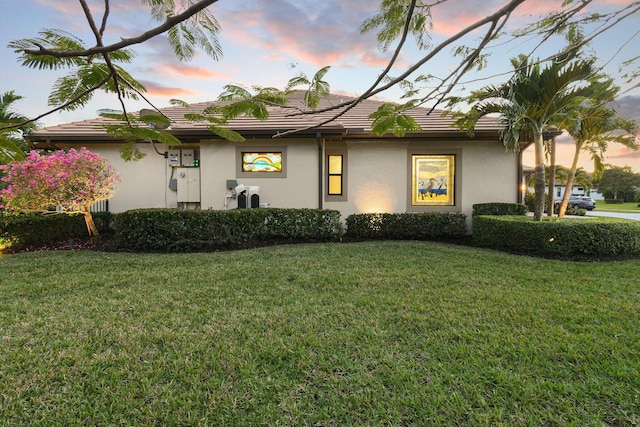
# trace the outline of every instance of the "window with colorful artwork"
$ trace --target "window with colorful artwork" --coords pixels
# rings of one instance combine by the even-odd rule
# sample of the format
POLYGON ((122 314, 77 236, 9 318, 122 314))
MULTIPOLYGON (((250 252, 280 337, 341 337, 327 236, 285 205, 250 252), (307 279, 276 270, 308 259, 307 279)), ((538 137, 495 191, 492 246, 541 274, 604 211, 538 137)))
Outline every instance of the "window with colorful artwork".
POLYGON ((455 155, 412 154, 411 159, 411 174, 411 204, 414 206, 453 206, 455 203, 455 155))
POLYGON ((239 144, 236 148, 236 178, 246 178, 251 177, 258 178, 287 178, 287 146, 281 146, 260 145, 248 146, 239 144))
POLYGON ((259 173, 282 173, 282 152, 242 152, 242 172, 259 173))

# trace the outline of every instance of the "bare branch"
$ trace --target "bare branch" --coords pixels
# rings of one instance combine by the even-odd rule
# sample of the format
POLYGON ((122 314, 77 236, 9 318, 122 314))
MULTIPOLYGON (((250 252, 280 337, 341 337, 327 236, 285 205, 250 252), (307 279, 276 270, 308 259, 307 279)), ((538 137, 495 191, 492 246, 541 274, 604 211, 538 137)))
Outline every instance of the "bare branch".
MULTIPOLYGON (((335 110, 344 109, 335 115, 316 125, 314 127, 323 125, 337 119, 347 111, 354 107, 364 100, 384 91, 394 86, 408 77, 448 46, 475 30, 489 23, 495 24, 503 17, 508 17, 516 8, 522 4, 525 0, 511 0, 509 3, 491 15, 479 20, 473 24, 465 28, 433 48, 428 54, 415 64, 407 69, 399 76, 393 79, 384 85, 378 87, 379 81, 366 90, 364 94, 351 101, 335 105, 327 108, 294 114, 316 114, 320 112, 335 111, 335 110)), ((304 128, 281 133, 275 136, 282 136, 288 134, 310 129, 312 128, 304 128)), ((410 14, 407 18, 407 22, 411 19, 410 14)))
MULTIPOLYGON (((393 55, 384 71, 380 74, 375 82, 371 85, 369 89, 358 98, 352 102, 347 103, 342 105, 347 108, 345 108, 334 116, 329 119, 324 121, 317 125, 303 129, 301 130, 307 130, 317 126, 321 126, 330 122, 338 118, 343 115, 363 100, 368 98, 370 93, 388 74, 398 57, 407 38, 409 32, 411 21, 417 0, 412 0, 408 10, 401 38, 395 50, 393 55)), ((314 110, 314 114, 320 111, 330 111, 340 107, 332 107, 324 110, 314 110)), ((291 132, 283 132, 285 133, 278 134, 275 136, 282 136, 291 132)))
POLYGON ((109 0, 104 0, 105 5, 103 17, 101 25, 99 32, 102 37, 106 28, 109 12, 110 14, 110 5, 109 0))
MULTIPOLYGON (((126 113, 126 106, 119 88, 119 73, 113 64, 110 57, 109 52, 104 52, 101 54, 110 70, 111 79, 113 80, 114 88, 119 102, 123 110, 125 120, 130 127, 131 123, 126 113)), ((88 23, 93 33, 96 40, 96 46, 100 47, 104 46, 101 31, 97 28, 89 7, 85 0, 79 0, 85 14, 88 23)))

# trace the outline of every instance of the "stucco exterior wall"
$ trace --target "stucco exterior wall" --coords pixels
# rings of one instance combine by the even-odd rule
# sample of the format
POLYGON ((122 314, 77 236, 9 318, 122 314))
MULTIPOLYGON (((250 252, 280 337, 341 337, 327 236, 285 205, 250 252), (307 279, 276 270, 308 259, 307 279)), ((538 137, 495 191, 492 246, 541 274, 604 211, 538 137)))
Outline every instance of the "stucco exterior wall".
POLYGON ((347 142, 348 156, 346 164, 348 177, 346 190, 348 195, 347 200, 343 202, 333 202, 325 201, 324 208, 340 210, 344 218, 354 213, 369 213, 386 212, 391 213, 406 212, 406 199, 408 190, 406 180, 407 142, 397 141, 392 144, 374 141, 347 142))
POLYGON ((228 208, 237 208, 237 200, 224 199, 230 193, 226 187, 226 180, 235 180, 246 187, 259 186, 260 204, 268 203, 269 207, 284 208, 318 208, 318 193, 319 159, 318 146, 315 139, 289 139, 285 140, 263 139, 255 139, 239 143, 212 141, 203 141, 200 148, 200 160, 202 195, 201 209, 225 209, 225 200, 229 201, 228 208), (268 152, 282 150, 286 151, 286 157, 283 162, 286 169, 286 178, 276 174, 256 173, 250 175, 238 173, 238 167, 240 163, 239 152, 244 149, 268 152))
POLYGON ((177 177, 180 169, 172 168, 167 159, 157 154, 150 144, 140 144, 139 149, 148 155, 138 162, 125 162, 120 158, 119 145, 90 146, 90 149, 105 156, 120 173, 122 181, 116 194, 109 202, 109 208, 113 213, 138 208, 170 208, 233 209, 237 207, 237 200, 227 197, 233 193, 227 187, 227 180, 236 180, 240 185, 260 187, 260 203, 277 208, 318 208, 322 193, 322 208, 340 210, 344 219, 352 213, 375 212, 461 212, 466 214, 470 225, 473 204, 489 202, 516 202, 518 193, 517 160, 516 155, 506 153, 498 141, 461 140, 457 141, 390 141, 360 140, 344 142, 331 146, 346 149, 346 196, 343 201, 328 201, 325 195, 326 177, 320 166, 320 153, 316 139, 256 139, 238 143, 217 140, 205 141, 189 147, 198 149, 200 190, 200 204, 177 204, 177 192, 169 187, 170 180, 177 177), (411 206, 411 154, 439 154, 456 155, 455 206, 411 206), (239 173, 240 154, 242 150, 272 151, 281 149, 286 155, 284 161, 286 174, 280 175, 239 173))
POLYGON ((121 178, 117 193, 109 201, 109 210, 115 213, 137 208, 153 208, 176 207, 175 192, 168 190, 168 183, 170 171, 167 167, 167 160, 155 152, 150 144, 138 144, 138 148, 147 155, 141 160, 134 162, 125 162, 120 156, 119 145, 89 146, 89 150, 98 153, 107 158, 110 164, 116 168, 121 178))
POLYGON ((470 217, 473 204, 480 203, 495 202, 516 203, 518 195, 518 162, 516 154, 506 152, 500 143, 481 141, 472 141, 465 146, 462 167, 462 204, 465 212, 470 217))
POLYGON ((341 210, 344 218, 353 213, 374 212, 400 213, 405 212, 461 212, 467 215, 470 228, 473 204, 489 202, 516 202, 518 188, 517 169, 518 171, 516 154, 507 154, 499 141, 441 141, 386 142, 362 141, 347 143, 348 153, 347 169, 348 177, 347 199, 343 201, 325 201, 324 208, 341 210), (439 206, 417 207, 411 205, 411 163, 410 158, 412 154, 454 154, 456 158, 456 200, 454 206, 439 206))

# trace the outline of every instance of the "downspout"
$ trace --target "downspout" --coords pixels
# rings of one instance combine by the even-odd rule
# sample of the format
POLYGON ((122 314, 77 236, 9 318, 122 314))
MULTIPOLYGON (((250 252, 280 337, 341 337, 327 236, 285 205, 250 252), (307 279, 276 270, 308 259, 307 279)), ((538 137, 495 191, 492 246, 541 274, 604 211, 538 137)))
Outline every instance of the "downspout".
POLYGON ((321 132, 317 132, 316 137, 318 148, 318 167, 319 165, 318 172, 318 208, 323 210, 323 176, 324 178, 323 169, 323 163, 324 157, 323 142, 321 132))

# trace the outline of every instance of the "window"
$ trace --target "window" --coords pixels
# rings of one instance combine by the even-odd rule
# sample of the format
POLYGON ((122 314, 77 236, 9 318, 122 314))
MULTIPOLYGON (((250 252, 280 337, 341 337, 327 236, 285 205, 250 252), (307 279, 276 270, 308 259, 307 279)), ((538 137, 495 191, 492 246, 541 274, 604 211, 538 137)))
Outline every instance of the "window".
POLYGON ((242 172, 259 173, 278 173, 282 172, 282 152, 242 152, 242 172))
POLYGON ((324 200, 327 202, 346 202, 348 199, 348 149, 342 144, 329 143, 326 148, 324 160, 324 200))
POLYGON ((328 195, 340 196, 343 195, 343 155, 328 155, 328 182, 327 187, 328 191, 328 195))
POLYGON ((263 145, 247 146, 240 144, 236 146, 236 178, 287 178, 287 146, 277 146, 263 145))
POLYGON ((455 206, 455 155, 412 154, 411 159, 411 206, 455 206))

